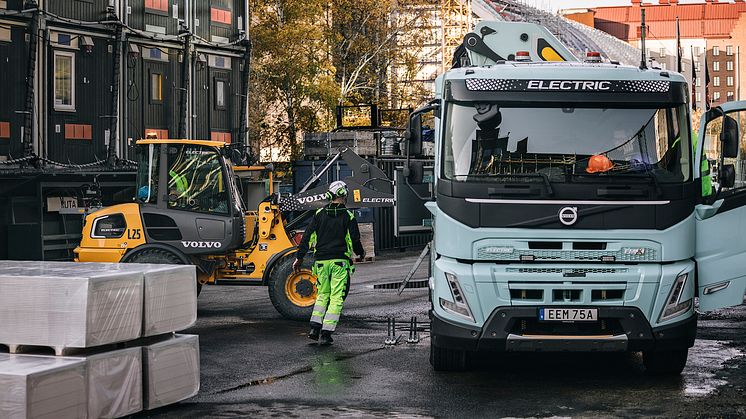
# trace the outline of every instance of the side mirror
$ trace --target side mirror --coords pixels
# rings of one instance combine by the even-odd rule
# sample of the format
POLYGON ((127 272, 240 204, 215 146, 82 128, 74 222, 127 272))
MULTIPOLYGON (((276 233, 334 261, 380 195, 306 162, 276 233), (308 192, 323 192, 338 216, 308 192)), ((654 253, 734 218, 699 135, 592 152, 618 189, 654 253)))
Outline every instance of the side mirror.
POLYGON ((723 120, 723 125, 720 137, 720 139, 722 146, 722 153, 724 158, 735 158, 738 156, 739 142, 739 130, 737 121, 733 118, 726 115, 723 120))
POLYGON ((735 166, 732 164, 726 164, 721 166, 718 172, 718 182, 721 188, 732 188, 735 184, 736 175, 735 170, 735 166))
POLYGON ((407 142, 408 152, 409 156, 417 156, 422 154, 422 115, 415 113, 410 116, 408 125, 405 134, 405 138, 407 142))

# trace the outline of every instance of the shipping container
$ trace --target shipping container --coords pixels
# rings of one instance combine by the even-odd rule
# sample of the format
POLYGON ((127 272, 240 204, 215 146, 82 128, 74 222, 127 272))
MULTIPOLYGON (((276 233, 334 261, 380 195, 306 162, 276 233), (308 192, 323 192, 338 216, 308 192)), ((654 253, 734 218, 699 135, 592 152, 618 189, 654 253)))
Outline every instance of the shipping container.
POLYGON ((47 117, 46 152, 48 158, 58 162, 82 164, 105 160, 107 153, 107 145, 110 134, 112 110, 114 106, 111 92, 113 72, 112 38, 103 37, 60 30, 50 31, 50 40, 46 56, 47 67, 52 69, 46 75, 47 91, 45 113, 47 117))
POLYGON ((2 83, 7 87, 3 89, 6 93, 0 103, 0 160, 22 156, 22 144, 21 139, 26 111, 25 103, 26 87, 25 81, 28 67, 28 44, 25 39, 26 33, 25 24, 6 22, 7 28, 0 27, 0 73, 3 74, 2 83), (12 90, 7 88, 13 86, 12 90))
POLYGON ((195 10, 195 27, 197 35, 207 41, 217 43, 228 43, 234 41, 238 38, 240 32, 244 31, 246 15, 246 2, 241 0, 202 0, 194 2, 195 10))
POLYGON ((179 20, 185 21, 186 17, 186 13, 185 0, 127 0, 125 8, 126 18, 127 25, 135 29, 155 34, 168 35, 179 35, 179 20))

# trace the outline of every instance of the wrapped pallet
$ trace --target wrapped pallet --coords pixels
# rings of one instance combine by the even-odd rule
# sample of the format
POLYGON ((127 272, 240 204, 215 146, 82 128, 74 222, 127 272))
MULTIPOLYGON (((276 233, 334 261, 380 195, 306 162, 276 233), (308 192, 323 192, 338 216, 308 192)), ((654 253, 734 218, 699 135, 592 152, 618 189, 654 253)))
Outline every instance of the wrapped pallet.
POLYGON ((150 410, 184 400, 197 394, 200 386, 199 341, 197 335, 175 335, 167 339, 143 346, 144 409, 150 410))
POLYGON ((0 344, 8 345, 12 351, 19 345, 28 345, 53 347, 58 355, 68 348, 84 348, 136 339, 141 336, 143 308, 143 273, 102 268, 100 264, 85 264, 42 262, 24 262, 0 261, 0 317, 4 323, 0 329, 0 344))
MULTIPOLYGON (((125 264, 107 264, 106 269, 130 272, 141 272, 144 276, 143 313, 142 336, 144 337, 179 331, 189 328, 196 322, 197 314, 197 308, 196 267, 192 265, 125 264)), ((101 264, 91 263, 84 263, 84 265, 101 266, 101 264)))
POLYGON ((140 346, 126 349, 104 352, 82 357, 87 363, 88 403, 87 408, 88 418, 117 418, 137 413, 143 409, 142 361, 142 351, 140 346))
POLYGON ((0 354, 0 418, 9 419, 41 418, 58 419, 86 417, 87 411, 86 361, 67 358, 0 354))

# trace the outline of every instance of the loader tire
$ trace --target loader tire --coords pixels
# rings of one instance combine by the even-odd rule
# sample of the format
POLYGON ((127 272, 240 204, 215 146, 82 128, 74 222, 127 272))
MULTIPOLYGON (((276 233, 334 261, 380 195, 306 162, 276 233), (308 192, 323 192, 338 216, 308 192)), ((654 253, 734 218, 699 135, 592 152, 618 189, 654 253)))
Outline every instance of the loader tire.
POLYGON ((269 298, 276 309, 283 317, 291 320, 306 321, 310 320, 311 315, 316 296, 316 276, 312 274, 311 269, 313 262, 313 257, 306 257, 299 272, 293 272, 294 254, 290 254, 279 260, 271 270, 268 283, 269 298))
POLYGON ((470 352, 462 350, 451 349, 439 347, 434 345, 431 337, 430 344, 430 363, 435 371, 451 371, 455 372, 468 370, 470 365, 470 352))
MULTIPOLYGON (((136 253, 130 257, 125 259, 125 263, 138 263, 161 264, 173 264, 180 265, 184 264, 181 258, 169 251, 155 248, 151 249, 146 249, 136 253)), ((200 294, 202 287, 201 283, 197 282, 197 295, 200 294)))

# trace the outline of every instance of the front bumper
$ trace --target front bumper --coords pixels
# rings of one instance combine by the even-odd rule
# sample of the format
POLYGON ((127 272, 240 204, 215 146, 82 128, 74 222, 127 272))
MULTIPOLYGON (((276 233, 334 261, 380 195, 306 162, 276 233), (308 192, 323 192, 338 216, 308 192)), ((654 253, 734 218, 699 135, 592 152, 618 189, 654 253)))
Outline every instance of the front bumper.
POLYGON ((599 321, 592 325, 538 323, 537 316, 538 306, 519 306, 517 307, 499 307, 493 311, 482 328, 462 326, 441 318, 436 313, 431 313, 431 337, 433 345, 445 348, 472 351, 661 351, 688 348, 693 346, 696 335, 697 318, 696 314, 676 323, 652 329, 644 314, 636 307, 598 307, 599 321), (595 330, 583 329, 587 326, 591 328, 602 326, 603 330, 595 330), (565 329, 574 333, 561 333, 565 329))

